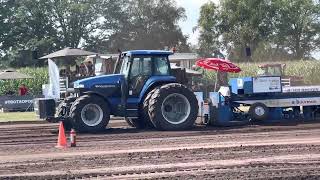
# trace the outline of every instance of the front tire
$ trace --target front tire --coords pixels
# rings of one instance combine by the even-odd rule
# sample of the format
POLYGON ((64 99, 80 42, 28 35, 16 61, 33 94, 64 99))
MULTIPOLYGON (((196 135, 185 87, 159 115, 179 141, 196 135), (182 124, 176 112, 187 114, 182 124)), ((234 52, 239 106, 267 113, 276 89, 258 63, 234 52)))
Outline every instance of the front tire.
POLYGON ((269 110, 267 106, 265 104, 261 103, 255 103, 251 105, 249 109, 249 114, 252 120, 263 121, 267 120, 267 119, 269 115, 269 110))
POLYGON ((198 103, 194 93, 185 86, 180 84, 174 83, 164 85, 155 91, 151 98, 149 102, 149 111, 150 119, 156 128, 160 130, 183 130, 192 128, 194 124, 197 117, 198 111, 198 103))
POLYGON ((72 96, 71 96, 69 97, 68 97, 61 102, 60 103, 57 108, 56 112, 56 116, 59 118, 61 118, 63 119, 62 123, 63 121, 64 128, 66 131, 70 131, 73 127, 71 119, 68 117, 68 113, 70 109, 70 107, 76 98, 72 96))
POLYGON ((110 119, 110 114, 109 107, 105 100, 95 95, 84 95, 79 98, 72 104, 70 112, 70 116, 72 120, 74 127, 77 131, 84 132, 97 132, 101 131, 105 129, 110 119))

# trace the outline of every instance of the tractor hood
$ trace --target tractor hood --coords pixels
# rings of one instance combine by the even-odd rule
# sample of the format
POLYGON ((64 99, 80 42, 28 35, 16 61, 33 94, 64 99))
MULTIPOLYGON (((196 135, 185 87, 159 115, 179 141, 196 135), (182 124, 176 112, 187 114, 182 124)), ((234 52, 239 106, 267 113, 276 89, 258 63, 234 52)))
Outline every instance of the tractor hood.
POLYGON ((92 77, 79 80, 74 82, 74 88, 85 88, 87 89, 92 88, 96 88, 100 86, 106 86, 111 85, 111 86, 119 84, 119 83, 124 77, 124 75, 120 74, 113 74, 111 75, 105 75, 92 77))

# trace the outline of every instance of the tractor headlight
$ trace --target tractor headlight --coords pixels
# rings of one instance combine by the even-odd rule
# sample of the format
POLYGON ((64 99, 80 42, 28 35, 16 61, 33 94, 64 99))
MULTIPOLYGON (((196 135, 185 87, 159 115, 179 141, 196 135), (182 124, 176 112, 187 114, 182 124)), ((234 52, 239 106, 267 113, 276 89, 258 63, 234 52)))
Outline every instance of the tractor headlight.
POLYGON ((84 88, 84 84, 74 83, 74 88, 84 88))

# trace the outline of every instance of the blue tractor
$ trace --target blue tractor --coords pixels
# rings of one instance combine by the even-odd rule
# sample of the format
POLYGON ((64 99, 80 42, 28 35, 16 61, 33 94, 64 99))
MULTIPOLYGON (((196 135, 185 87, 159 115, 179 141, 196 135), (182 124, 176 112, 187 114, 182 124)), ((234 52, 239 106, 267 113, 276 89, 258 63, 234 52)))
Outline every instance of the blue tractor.
POLYGON ((66 128, 74 127, 77 130, 83 132, 96 132, 105 129, 112 115, 125 118, 129 125, 139 128, 155 128, 161 130, 183 130, 191 128, 194 124, 198 114, 198 102, 193 92, 184 85, 177 82, 176 78, 172 73, 168 57, 173 53, 169 51, 145 50, 134 50, 120 53, 115 68, 115 73, 110 75, 103 75, 84 79, 74 82, 74 95, 67 98, 59 104, 57 111, 58 117, 54 118, 64 122, 66 128))

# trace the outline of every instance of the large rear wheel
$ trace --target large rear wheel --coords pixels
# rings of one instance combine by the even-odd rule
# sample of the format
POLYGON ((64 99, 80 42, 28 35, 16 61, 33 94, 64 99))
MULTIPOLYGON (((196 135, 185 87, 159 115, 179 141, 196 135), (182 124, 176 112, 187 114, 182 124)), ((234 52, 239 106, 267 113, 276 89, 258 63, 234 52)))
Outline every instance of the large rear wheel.
POLYGON ((194 124, 197 117, 198 111, 198 103, 196 98, 192 91, 183 85, 175 83, 164 85, 157 89, 151 97, 149 104, 149 112, 150 118, 152 122, 157 129, 164 130, 181 130, 190 129, 194 124))
POLYGON ((154 88, 156 89, 151 90, 144 99, 142 106, 142 107, 139 108, 141 109, 139 112, 139 118, 135 118, 129 119, 131 118, 125 118, 126 122, 130 125, 128 126, 134 127, 138 129, 150 129, 154 128, 154 126, 151 121, 149 115, 148 110, 149 100, 150 100, 153 93, 159 88, 154 88))
POLYGON ((75 129, 81 132, 97 132, 101 131, 105 129, 110 119, 110 113, 108 105, 105 101, 105 100, 95 95, 84 95, 79 98, 75 101, 71 107, 70 114, 70 116, 73 122, 75 129))

